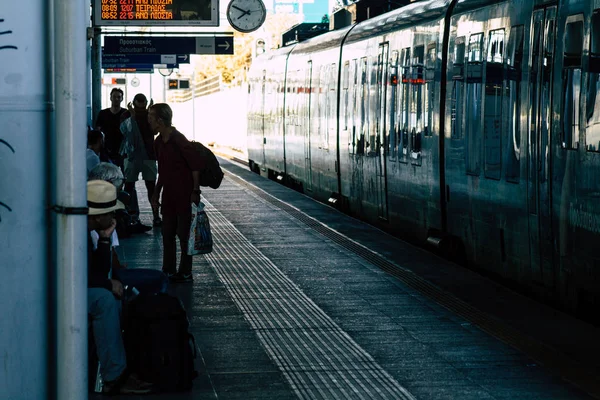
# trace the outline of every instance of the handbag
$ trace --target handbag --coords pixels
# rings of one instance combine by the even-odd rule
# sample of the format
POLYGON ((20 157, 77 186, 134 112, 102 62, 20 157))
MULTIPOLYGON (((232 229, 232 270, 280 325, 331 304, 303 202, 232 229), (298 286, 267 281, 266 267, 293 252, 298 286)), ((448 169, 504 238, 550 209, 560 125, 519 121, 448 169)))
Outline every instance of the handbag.
POLYGON ((200 201, 197 207, 194 203, 191 204, 192 212, 192 220, 190 229, 190 233, 188 241, 187 255, 206 254, 212 252, 213 242, 208 215, 204 209, 204 204, 200 201))

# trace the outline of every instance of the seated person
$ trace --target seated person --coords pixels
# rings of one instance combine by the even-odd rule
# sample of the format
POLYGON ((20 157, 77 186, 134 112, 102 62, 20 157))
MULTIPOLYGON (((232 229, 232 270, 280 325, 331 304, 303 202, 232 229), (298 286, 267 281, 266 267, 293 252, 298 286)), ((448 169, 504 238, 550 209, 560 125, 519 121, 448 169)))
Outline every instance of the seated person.
POLYGON ((100 364, 100 369, 104 382, 103 393, 144 394, 151 392, 151 384, 140 380, 135 375, 126 373, 126 356, 121 333, 120 314, 121 304, 120 299, 123 295, 123 285, 118 279, 108 279, 111 263, 111 246, 110 239, 116 226, 114 215, 115 211, 124 207, 122 203, 117 200, 116 188, 110 183, 100 180, 88 181, 87 187, 88 205, 89 209, 88 218, 88 231, 96 231, 99 237, 97 246, 95 250, 90 235, 88 235, 88 313, 91 317, 95 343, 100 364))
MULTIPOLYGON (((122 196, 119 196, 121 187, 123 186, 124 178, 121 169, 113 164, 105 162, 101 162, 88 172, 88 180, 103 180, 113 184, 117 190, 118 198, 123 203, 122 196)), ((119 246, 119 240, 117 232, 123 232, 129 224, 129 219, 126 210, 116 210, 117 227, 113 233, 111 238, 112 246, 112 267, 116 269, 125 267, 126 265, 120 263, 115 247, 119 246)), ((94 230, 91 233, 94 249, 97 245, 98 235, 94 230)))
POLYGON ((88 130, 88 146, 86 151, 86 155, 87 173, 89 173, 94 167, 100 163, 100 158, 99 156, 102 150, 103 146, 104 137, 102 132, 98 130, 88 130))
MULTIPOLYGON (((136 268, 129 270, 123 270, 127 265, 121 263, 114 247, 119 246, 117 232, 115 229, 112 236, 112 257, 113 277, 115 277, 125 284, 131 287, 135 287, 141 293, 146 292, 151 293, 166 292, 168 285, 168 279, 162 271, 156 269, 136 268)), ((123 173, 119 167, 110 163, 102 162, 95 167, 89 174, 89 180, 99 179, 113 184, 118 191, 123 184, 124 180, 123 173)), ((96 246, 97 240, 97 233, 92 230, 91 234, 94 246, 96 246)), ((126 210, 117 210, 117 230, 120 222, 118 217, 120 213, 126 213, 126 210)))

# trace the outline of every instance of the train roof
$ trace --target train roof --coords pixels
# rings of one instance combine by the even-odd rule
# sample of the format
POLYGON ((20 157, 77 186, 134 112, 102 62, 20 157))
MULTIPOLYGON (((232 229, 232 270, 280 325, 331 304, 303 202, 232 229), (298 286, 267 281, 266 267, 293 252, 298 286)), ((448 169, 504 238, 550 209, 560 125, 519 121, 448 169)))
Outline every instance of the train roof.
POLYGON ((349 26, 311 38, 299 43, 294 47, 293 54, 299 54, 310 53, 331 48, 332 47, 339 47, 341 43, 346 36, 347 32, 351 30, 354 26, 349 26))
MULTIPOLYGON (((353 25, 319 35, 301 42, 270 51, 255 60, 264 63, 277 59, 283 56, 287 58, 290 53, 297 54, 304 54, 316 52, 339 46, 347 35, 346 43, 351 43, 390 32, 425 23, 429 21, 436 21, 444 18, 452 0, 425 0, 415 2, 389 12, 353 25)), ((505 2, 507 0, 459 0, 453 13, 460 13, 505 2)), ((537 3, 546 2, 551 0, 531 0, 537 3)))
POLYGON ((274 60, 278 60, 282 58, 286 58, 296 45, 297 44, 292 44, 292 45, 268 51, 257 57, 253 59, 251 69, 259 68, 263 69, 262 65, 268 64, 274 60))
POLYGON ((429 0, 416 2, 370 19, 364 21, 356 25, 348 37, 348 41, 352 41, 361 40, 369 37, 376 36, 426 22, 443 19, 451 0, 429 0))

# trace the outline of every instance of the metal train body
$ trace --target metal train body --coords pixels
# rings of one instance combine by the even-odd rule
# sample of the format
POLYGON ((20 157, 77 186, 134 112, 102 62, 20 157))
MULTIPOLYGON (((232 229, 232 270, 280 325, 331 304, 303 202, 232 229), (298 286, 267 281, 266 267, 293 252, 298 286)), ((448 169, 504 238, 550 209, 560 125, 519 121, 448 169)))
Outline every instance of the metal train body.
POLYGON ((600 224, 600 96, 596 96, 600 85, 600 1, 484 0, 437 0, 418 2, 352 26, 268 53, 256 59, 250 70, 248 152, 251 169, 286 182, 318 200, 330 202, 357 217, 410 241, 459 244, 467 264, 513 284, 545 301, 597 322, 600 300, 600 224))

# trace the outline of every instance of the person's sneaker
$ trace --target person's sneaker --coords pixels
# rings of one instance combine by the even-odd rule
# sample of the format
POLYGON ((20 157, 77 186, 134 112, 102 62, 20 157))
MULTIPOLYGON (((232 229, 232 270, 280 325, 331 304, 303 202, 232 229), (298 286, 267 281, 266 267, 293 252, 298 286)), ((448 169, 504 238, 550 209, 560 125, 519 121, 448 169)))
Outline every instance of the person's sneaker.
POLYGON ((152 392, 152 384, 139 379, 135 374, 131 374, 124 380, 120 377, 114 381, 110 382, 104 382, 103 389, 103 394, 113 395, 114 394, 147 394, 152 392))
POLYGON ((173 272, 168 272, 164 270, 161 271, 166 275, 169 280, 170 280, 177 274, 173 272))
POLYGON ((182 274, 178 273, 173 276, 169 279, 174 283, 182 283, 193 282, 193 278, 191 273, 189 274, 182 274))

